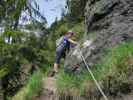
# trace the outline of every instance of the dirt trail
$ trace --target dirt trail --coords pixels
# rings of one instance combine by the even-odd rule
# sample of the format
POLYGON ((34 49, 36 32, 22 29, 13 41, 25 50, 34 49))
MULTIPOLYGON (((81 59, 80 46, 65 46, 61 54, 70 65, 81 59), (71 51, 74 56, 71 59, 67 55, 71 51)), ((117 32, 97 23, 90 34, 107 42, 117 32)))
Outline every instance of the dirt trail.
MULTIPOLYGON (((43 88, 39 95, 34 98, 33 100, 59 100, 59 96, 58 98, 57 93, 56 89, 57 91, 56 84, 56 79, 53 77, 48 77, 44 79, 43 82, 43 88)), ((133 100, 133 92, 132 92, 129 94, 124 95, 124 94, 120 96, 114 97, 110 97, 109 95, 108 99, 111 100, 133 100)), ((72 98, 74 99, 67 98, 69 99, 65 98, 67 99, 61 99, 64 100, 90 100, 88 99, 84 99, 86 98, 79 97, 79 99, 76 99, 72 98)), ((102 97, 100 100, 104 100, 102 97)), ((97 99, 92 99, 95 100, 97 99)))
POLYGON ((49 78, 44 79, 43 84, 43 89, 39 96, 35 97, 34 100, 56 100, 56 79, 52 77, 47 77, 49 78))
POLYGON ((44 89, 46 89, 51 91, 56 92, 56 79, 52 77, 48 77, 44 82, 44 89))

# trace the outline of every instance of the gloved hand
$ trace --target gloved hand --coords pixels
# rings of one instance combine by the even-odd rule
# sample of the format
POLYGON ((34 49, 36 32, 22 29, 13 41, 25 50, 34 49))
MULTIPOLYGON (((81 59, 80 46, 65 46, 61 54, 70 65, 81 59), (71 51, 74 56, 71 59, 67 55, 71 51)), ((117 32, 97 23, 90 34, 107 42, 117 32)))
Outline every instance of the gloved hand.
POLYGON ((81 43, 81 48, 85 48, 89 47, 92 43, 94 41, 90 40, 86 40, 82 45, 81 43))

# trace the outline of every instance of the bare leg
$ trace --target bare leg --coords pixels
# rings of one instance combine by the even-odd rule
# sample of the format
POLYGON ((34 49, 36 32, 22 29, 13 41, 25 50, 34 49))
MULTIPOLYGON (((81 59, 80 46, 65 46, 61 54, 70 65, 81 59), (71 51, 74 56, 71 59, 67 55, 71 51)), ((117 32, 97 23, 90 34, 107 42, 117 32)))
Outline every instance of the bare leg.
POLYGON ((54 70, 57 74, 59 70, 59 64, 55 63, 54 64, 54 70))

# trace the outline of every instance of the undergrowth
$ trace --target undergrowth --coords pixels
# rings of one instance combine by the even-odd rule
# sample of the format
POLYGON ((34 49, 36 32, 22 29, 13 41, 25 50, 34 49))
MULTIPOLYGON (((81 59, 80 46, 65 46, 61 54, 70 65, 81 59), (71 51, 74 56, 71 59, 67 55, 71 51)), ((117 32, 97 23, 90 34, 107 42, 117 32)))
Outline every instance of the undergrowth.
POLYGON ((42 72, 37 72, 33 74, 33 77, 32 75, 26 86, 19 91, 12 99, 13 100, 32 100, 40 91, 41 93, 42 86, 42 82, 44 74, 43 76, 42 72))
MULTIPOLYGON (((118 81, 124 81, 128 78, 129 72, 129 71, 133 69, 131 66, 129 66, 128 60, 132 60, 131 63, 133 60, 133 42, 129 42, 127 43, 123 43, 109 50, 107 54, 105 54, 106 56, 102 59, 101 63, 97 64, 94 65, 92 69, 91 69, 94 75, 98 81, 103 81, 110 76, 111 76, 118 81)), ((94 84, 91 77, 89 73, 87 72, 81 75, 72 75, 65 73, 62 71, 59 76, 57 80, 57 84, 58 92, 61 94, 68 94, 73 96, 74 95, 83 95, 85 90, 88 88, 84 85, 87 84, 89 86, 90 83, 94 84)), ((133 63, 132 64, 133 66, 133 63)))

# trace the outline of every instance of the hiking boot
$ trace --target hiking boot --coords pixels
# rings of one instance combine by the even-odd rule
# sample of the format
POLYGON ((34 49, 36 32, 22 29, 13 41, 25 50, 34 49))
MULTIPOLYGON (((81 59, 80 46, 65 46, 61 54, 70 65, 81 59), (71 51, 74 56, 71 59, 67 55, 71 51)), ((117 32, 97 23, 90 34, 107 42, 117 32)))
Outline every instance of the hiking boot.
POLYGON ((53 76, 57 75, 58 72, 53 71, 49 73, 51 74, 47 75, 50 77, 55 77, 53 76))

